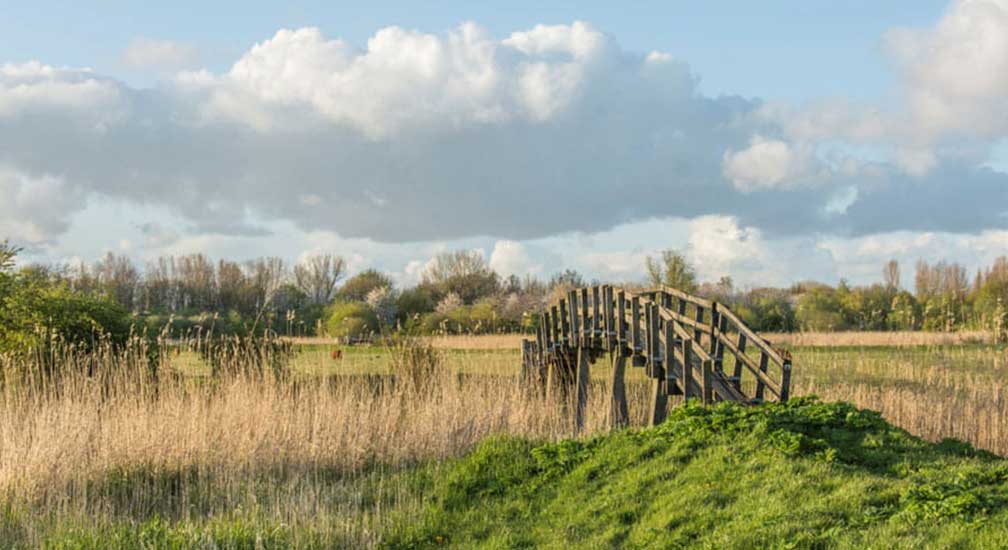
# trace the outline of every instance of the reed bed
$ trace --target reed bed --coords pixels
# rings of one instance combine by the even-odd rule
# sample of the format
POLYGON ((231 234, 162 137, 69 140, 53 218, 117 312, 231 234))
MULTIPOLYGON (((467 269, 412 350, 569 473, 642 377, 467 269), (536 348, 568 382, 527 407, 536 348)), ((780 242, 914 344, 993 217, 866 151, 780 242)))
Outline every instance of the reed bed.
MULTIPOLYGON (((60 376, 7 380, 0 403, 0 494, 8 512, 0 522, 0 539, 21 541, 28 548, 58 529, 138 521, 154 517, 199 522, 241 514, 287 526, 307 525, 324 533, 324 540, 350 546, 376 545, 393 509, 400 515, 419 508, 422 498, 395 480, 404 467, 425 464, 435 469, 438 461, 464 453, 485 437, 505 433, 549 441, 576 436, 569 409, 518 383, 515 376, 464 375, 465 361, 480 357, 457 354, 447 361, 441 350, 420 344, 393 348, 387 356, 396 376, 327 376, 249 368, 250 358, 237 351, 216 359, 219 368, 216 377, 178 371, 179 363, 198 361, 190 350, 161 353, 157 377, 142 350, 105 351, 62 357, 60 376)), ((592 384, 584 436, 605 431, 607 394, 601 382, 592 384)), ((643 423, 646 386, 631 383, 633 421, 643 423)), ((3 358, 4 372, 42 372, 41 366, 3 358)))

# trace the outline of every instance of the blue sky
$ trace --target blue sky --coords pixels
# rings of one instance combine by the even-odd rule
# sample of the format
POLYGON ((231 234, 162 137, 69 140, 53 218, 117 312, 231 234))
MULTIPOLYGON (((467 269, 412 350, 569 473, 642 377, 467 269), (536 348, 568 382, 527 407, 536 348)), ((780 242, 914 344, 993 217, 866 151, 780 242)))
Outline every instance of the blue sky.
POLYGON ((92 67, 104 73, 126 73, 135 83, 148 84, 152 75, 132 74, 121 62, 122 51, 137 36, 186 42, 199 47, 201 60, 210 68, 223 70, 253 44, 284 28, 319 27, 327 34, 362 46, 377 28, 395 25, 437 33, 466 21, 475 21, 500 36, 541 23, 562 24, 578 20, 590 21, 617 38, 625 48, 638 51, 663 50, 689 62, 702 77, 701 91, 710 94, 735 94, 768 98, 806 99, 828 95, 879 97, 885 94, 893 79, 879 50, 882 33, 894 26, 928 26, 939 19, 947 3, 928 0, 881 2, 781 1, 749 2, 723 1, 703 2, 509 2, 501 4, 478 2, 191 2, 9 2, 0 21, 0 59, 11 61, 45 60, 48 64, 92 67))
POLYGON ((448 248, 478 248, 501 272, 543 276, 570 266, 602 279, 639 278, 643 258, 669 246, 684 250, 707 279, 729 274, 744 285, 785 284, 798 279, 874 281, 888 258, 898 258, 908 273, 916 259, 948 258, 976 269, 1008 250, 1008 1, 957 0, 950 2, 512 2, 496 6, 485 3, 36 2, 5 5, 0 22, 0 191, 0 235, 26 247, 29 261, 91 261, 110 250, 142 261, 159 255, 198 252, 241 259, 270 253, 294 261, 306 254, 329 250, 349 257, 353 268, 380 267, 409 285, 434 253, 448 248))

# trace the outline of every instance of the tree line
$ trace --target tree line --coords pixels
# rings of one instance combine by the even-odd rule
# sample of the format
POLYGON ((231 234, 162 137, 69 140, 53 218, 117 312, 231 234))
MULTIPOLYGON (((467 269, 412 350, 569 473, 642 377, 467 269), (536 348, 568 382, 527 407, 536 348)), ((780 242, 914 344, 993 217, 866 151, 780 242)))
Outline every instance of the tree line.
MULTIPOLYGON (((6 243, 0 249, 0 299, 7 301, 5 317, 53 318, 53 311, 72 319, 71 309, 86 307, 107 322, 118 313, 157 331, 167 326, 174 335, 196 330, 246 334, 267 330, 289 335, 325 335, 353 340, 404 329, 422 333, 477 333, 534 331, 541 311, 569 290, 590 283, 578 271, 566 270, 546 279, 498 275, 478 251, 459 250, 442 253, 431 260, 417 285, 400 288, 388 274, 371 268, 348 277, 346 260, 335 254, 316 254, 292 264, 274 256, 242 262, 213 260, 202 254, 156 258, 140 268, 125 256, 109 254, 93 264, 12 266, 16 250, 6 243), (31 303, 27 296, 46 296, 77 300, 76 305, 31 303), (34 308, 35 316, 24 314, 34 308)), ((913 293, 901 285, 899 265, 893 260, 882 267, 879 283, 861 286, 800 282, 785 288, 736 288, 729 276, 701 283, 686 257, 673 249, 646 259, 641 280, 622 283, 628 289, 665 284, 727 304, 758 331, 913 330, 951 331, 967 328, 988 329, 1002 336, 1008 323, 1008 258, 1001 258, 970 278, 962 265, 945 262, 916 264, 913 293)), ((89 315, 76 315, 83 327, 89 315)))

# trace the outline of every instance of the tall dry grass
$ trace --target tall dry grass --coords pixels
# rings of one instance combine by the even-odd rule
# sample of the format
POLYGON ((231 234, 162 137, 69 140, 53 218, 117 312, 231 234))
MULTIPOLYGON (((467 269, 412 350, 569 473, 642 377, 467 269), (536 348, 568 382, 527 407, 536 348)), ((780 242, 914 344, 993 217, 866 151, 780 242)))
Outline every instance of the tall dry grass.
MULTIPOLYGON (((375 471, 393 472, 401 466, 458 456, 489 435, 505 433, 550 440, 575 436, 570 410, 519 384, 514 376, 464 376, 445 366, 434 348, 400 348, 400 377, 366 376, 339 377, 282 375, 224 361, 218 377, 182 375, 172 371, 173 353, 161 354, 161 374, 153 376, 144 351, 132 349, 58 358, 62 376, 7 380, 0 403, 0 492, 6 505, 20 511, 14 524, 25 540, 36 541, 53 521, 85 523, 154 517, 189 520, 226 515, 240 509, 290 526, 320 519, 349 545, 372 545, 384 519, 381 507, 419 508, 420 502, 399 502, 417 496, 393 486, 380 489, 381 499, 362 494, 357 476, 374 477, 367 485, 386 483, 375 471)), ((591 386, 585 435, 605 430, 606 393, 599 383, 591 386)), ((0 357, 0 367, 6 372, 37 372, 41 365, 0 357)), ((645 386, 631 385, 634 421, 643 422, 645 386)), ((249 361, 237 353, 230 361, 249 361)))

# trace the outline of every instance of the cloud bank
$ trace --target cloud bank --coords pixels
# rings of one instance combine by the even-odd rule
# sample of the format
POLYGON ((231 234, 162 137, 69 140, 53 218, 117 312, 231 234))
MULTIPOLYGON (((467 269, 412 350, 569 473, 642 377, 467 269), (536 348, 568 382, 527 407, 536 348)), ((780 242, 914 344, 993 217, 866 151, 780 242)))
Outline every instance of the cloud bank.
MULTIPOLYGON (((953 2, 934 28, 892 30, 883 39, 898 78, 894 104, 873 104, 830 97, 801 106, 733 96, 707 97, 697 91, 698 76, 672 52, 627 52, 615 38, 586 23, 535 27, 498 38, 472 22, 436 35, 391 26, 378 31, 363 45, 352 45, 313 28, 283 29, 247 50, 226 72, 184 71, 147 90, 83 68, 58 68, 40 62, 0 65, 0 193, 13 199, 0 204, 0 233, 28 243, 53 242, 88 205, 110 200, 166 211, 189 225, 191 233, 243 237, 266 235, 274 224, 290 224, 299 231, 388 243, 427 242, 486 237, 500 240, 489 256, 502 271, 523 275, 544 269, 521 242, 558 235, 604 232, 649 219, 686 220, 702 270, 747 269, 746 251, 783 239, 854 238, 911 232, 979 234, 1008 227, 1008 175, 985 167, 993 143, 1008 136, 1008 4, 1002 1, 965 0, 953 2)), ((146 40, 132 44, 125 55, 136 66, 182 67, 193 61, 193 52, 175 43, 146 40)), ((182 236, 148 226, 141 240, 176 243, 182 236)), ((609 252, 598 252, 587 264, 619 263, 609 252)))

